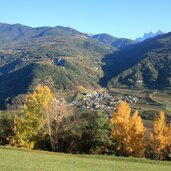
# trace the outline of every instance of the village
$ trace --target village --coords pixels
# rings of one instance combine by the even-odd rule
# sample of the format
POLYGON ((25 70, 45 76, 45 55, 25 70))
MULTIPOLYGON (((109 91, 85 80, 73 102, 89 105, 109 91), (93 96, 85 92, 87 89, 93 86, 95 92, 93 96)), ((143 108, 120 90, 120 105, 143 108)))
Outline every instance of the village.
POLYGON ((92 93, 85 92, 80 94, 81 96, 82 97, 78 99, 77 97, 72 101, 71 105, 78 106, 76 107, 82 108, 86 108, 92 110, 100 109, 104 110, 108 112, 110 112, 115 109, 116 104, 122 100, 127 102, 131 104, 135 104, 139 102, 139 100, 136 96, 128 95, 127 95, 116 97, 112 95, 111 96, 107 90, 103 92, 98 92, 96 91, 92 93))

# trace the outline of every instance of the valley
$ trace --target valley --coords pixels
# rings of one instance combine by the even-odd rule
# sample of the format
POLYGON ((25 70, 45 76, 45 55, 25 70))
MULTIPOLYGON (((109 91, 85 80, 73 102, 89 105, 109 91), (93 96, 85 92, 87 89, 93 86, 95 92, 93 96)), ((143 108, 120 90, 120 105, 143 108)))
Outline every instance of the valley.
MULTIPOLYGON (((125 95, 138 97, 139 101, 137 104, 131 104, 134 108, 138 108, 140 112, 165 110, 168 113, 170 113, 170 80, 171 54, 170 43, 171 38, 170 33, 161 35, 144 41, 139 43, 128 39, 121 39, 105 34, 101 34, 90 36, 68 27, 49 27, 33 28, 17 24, 16 25, 0 24, 0 42, 4 42, 0 47, 0 108, 3 109, 17 97, 31 90, 36 84, 44 84, 48 86, 54 91, 58 90, 75 92, 77 86, 83 86, 88 89, 98 89, 102 86, 108 90, 114 99, 125 95)), ((70 96, 74 96, 71 92, 70 96)))
MULTIPOLYGON (((153 127, 152 123, 159 114, 160 110, 164 112, 168 124, 171 120, 171 33, 163 34, 156 37, 139 42, 124 38, 118 38, 105 34, 101 34, 90 36, 68 27, 56 26, 58 27, 48 27, 32 28, 27 26, 19 25, 0 24, 0 113, 3 121, 3 117, 8 117, 9 112, 9 124, 12 124, 13 114, 22 112, 29 94, 37 91, 43 89, 51 91, 54 99, 51 103, 55 103, 56 107, 51 109, 62 114, 62 118, 59 124, 64 123, 58 129, 60 130, 59 135, 60 139, 56 141, 59 143, 60 151, 68 153, 90 153, 89 149, 86 144, 87 141, 83 139, 86 134, 86 128, 91 130, 93 128, 92 123, 96 124, 103 123, 102 118, 106 122, 111 119, 119 104, 125 103, 128 108, 130 118, 134 116, 139 118, 143 121, 141 125, 145 127, 146 133, 145 138, 149 134, 153 127), (61 106, 66 106, 72 109, 72 116, 65 120, 65 109, 61 106)), ((34 148, 46 149, 54 151, 45 135, 44 140, 39 137, 38 147, 34 148), (40 141, 45 141, 45 145, 40 141)), ((12 134, 12 127, 6 128, 6 134, 12 134)), ((108 123, 104 131, 110 131, 108 123)), ((6 138, 1 141, 7 143, 11 143, 6 138)), ((110 136, 104 138, 110 143, 110 136)), ((98 134, 106 136, 108 133, 98 134)), ((103 148, 101 148, 100 154, 103 153, 103 148)), ((33 108, 36 107, 33 103, 33 108)), ((50 124, 56 123, 56 121, 50 124)))
POLYGON ((171 25, 170 21, 171 11, 171 0, 159 1, 154 0, 130 1, 104 0, 106 1, 92 0, 81 1, 77 0, 68 1, 48 0, 50 1, 34 0, 25 1, 21 0, 12 1, 0 1, 0 123, 0 171, 133 171, 171 171, 171 25))

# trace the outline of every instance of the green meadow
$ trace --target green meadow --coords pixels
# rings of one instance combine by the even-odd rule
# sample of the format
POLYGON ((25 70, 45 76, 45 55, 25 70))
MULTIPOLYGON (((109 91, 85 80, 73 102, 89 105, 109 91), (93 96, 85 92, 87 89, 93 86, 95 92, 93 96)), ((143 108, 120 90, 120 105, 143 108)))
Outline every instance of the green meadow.
POLYGON ((171 171, 171 162, 160 161, 156 161, 138 158, 129 158, 110 156, 105 156, 99 155, 101 156, 91 155, 77 155, 58 153, 38 151, 19 149, 7 147, 0 147, 0 170, 3 171, 171 171))

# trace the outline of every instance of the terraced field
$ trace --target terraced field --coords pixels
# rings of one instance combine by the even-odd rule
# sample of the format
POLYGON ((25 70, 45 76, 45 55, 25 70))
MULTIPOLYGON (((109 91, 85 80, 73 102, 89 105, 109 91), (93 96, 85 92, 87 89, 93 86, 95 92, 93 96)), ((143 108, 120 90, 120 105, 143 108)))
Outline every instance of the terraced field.
POLYGON ((112 96, 119 97, 126 95, 130 95, 138 98, 139 99, 138 103, 134 103, 130 104, 133 109, 137 109, 141 115, 143 119, 145 126, 150 128, 151 126, 152 119, 153 119, 155 115, 159 113, 159 111, 164 110, 168 119, 171 119, 171 96, 170 91, 158 91, 143 89, 142 90, 134 89, 115 88, 111 88, 110 91, 110 93, 112 96))

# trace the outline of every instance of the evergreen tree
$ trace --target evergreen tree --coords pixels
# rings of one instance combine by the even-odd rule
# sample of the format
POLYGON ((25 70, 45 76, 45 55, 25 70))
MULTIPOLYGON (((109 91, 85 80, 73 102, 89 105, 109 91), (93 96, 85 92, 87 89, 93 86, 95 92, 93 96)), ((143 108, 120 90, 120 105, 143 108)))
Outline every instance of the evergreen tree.
POLYGON ((12 113, 8 112, 0 112, 0 143, 1 145, 8 144, 9 142, 9 137, 12 136, 13 132, 12 130, 13 126, 13 117, 12 113))
POLYGON ((109 119, 106 113, 100 110, 96 111, 93 118, 91 122, 83 128, 83 131, 81 139, 81 146, 82 152, 90 153, 101 154, 108 153, 109 151, 110 146, 112 145, 111 132, 110 124, 109 119))

